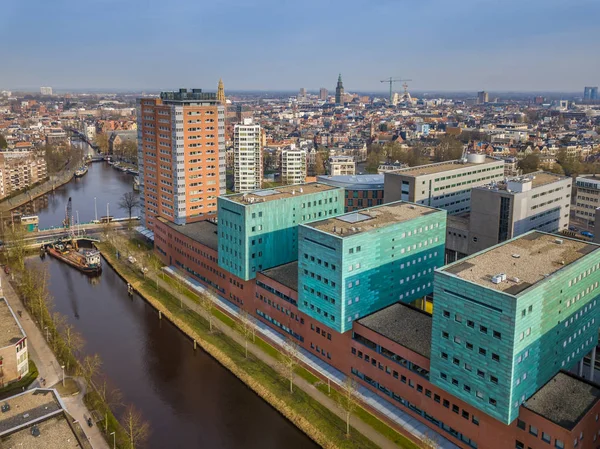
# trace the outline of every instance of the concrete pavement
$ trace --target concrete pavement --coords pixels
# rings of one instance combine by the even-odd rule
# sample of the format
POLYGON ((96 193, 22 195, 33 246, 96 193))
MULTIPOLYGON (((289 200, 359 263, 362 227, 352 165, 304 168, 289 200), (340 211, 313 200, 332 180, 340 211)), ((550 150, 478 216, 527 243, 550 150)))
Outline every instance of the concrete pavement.
MULTIPOLYGON (((62 368, 46 341, 45 336, 37 327, 9 282, 7 274, 0 272, 1 290, 2 294, 15 312, 22 311, 19 319, 27 337, 27 344, 29 355, 36 365, 39 372, 38 378, 29 388, 40 387, 50 388, 62 380, 62 368), (46 380, 44 385, 39 384, 42 378, 46 380)), ((80 424, 94 449, 110 449, 96 424, 90 429, 84 421, 83 415, 90 416, 91 414, 83 402, 84 389, 77 397, 62 398, 69 412, 80 424)))

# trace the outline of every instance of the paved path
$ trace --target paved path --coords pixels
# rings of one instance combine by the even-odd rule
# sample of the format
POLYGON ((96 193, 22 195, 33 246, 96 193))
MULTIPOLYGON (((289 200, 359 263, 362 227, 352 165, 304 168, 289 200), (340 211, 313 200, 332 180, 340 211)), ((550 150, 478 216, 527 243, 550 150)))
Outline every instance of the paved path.
MULTIPOLYGON (((334 400, 319 390, 312 384, 297 375, 295 378, 295 385, 304 391, 317 401, 322 404, 338 416, 345 422, 345 417, 344 413, 338 406, 334 400)), ((351 425, 366 437, 383 449, 398 449, 397 445, 372 427, 359 419, 351 417, 351 425)), ((159 285, 168 291, 183 302, 187 308, 206 318, 207 314, 198 304, 183 294, 178 293, 171 285, 159 278, 159 285)), ((278 361, 266 353, 259 347, 250 342, 248 345, 249 352, 255 357, 273 368, 278 369, 278 361)), ((216 319, 212 323, 222 332, 244 347, 245 341, 243 336, 233 329, 216 319)), ((199 290, 195 286, 187 282, 194 292, 199 290)), ((453 448, 457 446, 453 446, 440 445, 440 448, 453 448)), ((166 268, 166 271, 178 275, 172 269, 166 268)), ((263 330, 259 328, 259 334, 263 330)), ((306 364, 311 365, 303 359, 306 364)))
MULTIPOLYGON (((41 387, 46 387, 50 388, 62 380, 62 368, 47 343, 43 334, 32 319, 19 298, 10 284, 7 275, 1 270, 0 277, 2 294, 15 312, 22 311, 20 321, 27 337, 27 343, 29 355, 36 365, 39 372, 38 380, 33 382, 30 388, 41 387), (46 379, 45 385, 40 385, 40 378, 46 379)), ((65 403, 67 410, 80 424, 94 449, 110 449, 96 425, 89 429, 82 415, 91 416, 83 402, 83 392, 76 397, 70 397, 62 398, 65 403)))

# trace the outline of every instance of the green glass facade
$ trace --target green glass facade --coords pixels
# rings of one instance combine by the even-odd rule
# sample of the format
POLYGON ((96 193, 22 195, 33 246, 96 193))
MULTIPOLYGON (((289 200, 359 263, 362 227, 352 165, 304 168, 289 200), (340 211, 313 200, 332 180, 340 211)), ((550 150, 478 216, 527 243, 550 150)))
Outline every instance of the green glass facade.
MULTIPOLYGON (((433 269, 443 266, 446 222, 446 211, 422 206, 416 206, 427 212, 423 215, 405 221, 393 222, 366 230, 369 220, 355 224, 364 228, 359 233, 342 235, 317 229, 319 222, 299 226, 298 237, 298 251, 299 271, 298 276, 299 310, 341 333, 351 330, 353 321, 398 301, 410 302, 433 292, 433 269)), ((381 208, 402 204, 406 207, 408 203, 398 202, 368 209, 373 212, 381 208)))
MULTIPOLYGON (((543 279, 518 293, 512 294, 469 281, 447 271, 450 267, 470 261, 468 257, 435 272, 435 281, 431 363, 431 379, 433 383, 502 422, 508 424, 518 417, 519 406, 562 369, 569 369, 594 348, 598 338, 599 309, 597 305, 600 279, 600 251, 596 245, 589 245, 586 255, 550 274, 545 275, 543 279)), ((534 234, 528 233, 506 243, 534 234)), ((478 254, 495 249, 500 244, 478 254)), ((544 253, 533 257, 547 257, 544 253)))
POLYGON ((238 200, 242 195, 227 195, 218 198, 218 243, 219 266, 245 280, 253 279, 258 271, 264 270, 296 260, 298 252, 297 237, 297 228, 299 224, 334 216, 344 212, 344 189, 328 187, 313 193, 300 193, 300 185, 293 193, 277 199, 247 203, 238 200))

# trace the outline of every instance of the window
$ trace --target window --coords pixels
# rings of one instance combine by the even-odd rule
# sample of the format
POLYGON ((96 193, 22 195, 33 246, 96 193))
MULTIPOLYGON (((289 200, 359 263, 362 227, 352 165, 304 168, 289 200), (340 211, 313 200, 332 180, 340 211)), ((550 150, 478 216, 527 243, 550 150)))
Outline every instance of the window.
POLYGON ((529 428, 529 433, 537 437, 538 435, 538 431, 537 427, 530 425, 529 428))
POLYGON ((544 432, 542 432, 542 440, 547 443, 550 443, 551 439, 551 436, 548 434, 544 432))
POLYGON ((519 419, 517 419, 517 427, 522 430, 525 430, 526 428, 526 423, 523 421, 519 419))
POLYGON ((449 336, 448 332, 442 331, 442 337, 446 339, 450 338, 449 337, 449 336))
POLYGON ((490 381, 495 384, 498 384, 498 378, 494 376, 490 376, 490 381))
POLYGON ((492 360, 493 360, 497 362, 501 361, 500 360, 499 355, 494 353, 492 353, 492 360))
POLYGON ((434 394, 434 401, 438 403, 440 403, 441 398, 438 394, 434 394))
POLYGON ((467 342, 466 343, 466 348, 470 350, 473 350, 473 345, 471 343, 467 342))
POLYGON ((501 340, 501 333, 497 331, 493 331, 493 334, 494 338, 501 340))
POLYGON ((487 334, 487 327, 480 325, 480 332, 485 333, 483 334, 487 334))
POLYGON ((478 368, 477 373, 478 376, 483 378, 484 376, 485 378, 485 372, 479 369, 478 368))
POLYGON ((479 421, 477 417, 474 415, 472 415, 472 420, 473 424, 477 425, 477 426, 479 425, 479 421))
POLYGON ((483 399, 484 396, 482 392, 480 391, 476 391, 476 396, 481 399, 483 399))
POLYGON ((449 318, 450 314, 449 311, 445 310, 443 311, 443 315, 445 318, 449 318))
POLYGON ((462 323, 462 317, 458 314, 456 314, 455 317, 455 321, 459 323, 462 323))
POLYGON ((457 414, 458 414, 460 409, 459 408, 457 405, 453 404, 452 407, 452 411, 457 414))
POLYGON ((525 447, 523 443, 517 440, 516 439, 515 448, 518 449, 524 449, 525 447))
POLYGON ((448 359, 448 354, 443 352, 441 353, 441 357, 444 359, 448 359))
POLYGON ((474 328, 474 322, 470 320, 467 320, 467 326, 473 328, 474 328))
POLYGON ((487 353, 486 349, 480 347, 479 349, 479 353, 480 355, 484 355, 484 357, 487 353))
POLYGON ((564 443, 560 440, 556 439, 555 442, 555 447, 558 449, 564 449, 564 443))
POLYGON ((444 399, 443 401, 443 405, 445 408, 449 408, 449 406, 450 404, 448 400, 444 399))
POLYGON ((497 405, 497 401, 494 399, 490 397, 489 400, 490 405, 495 406, 497 405))

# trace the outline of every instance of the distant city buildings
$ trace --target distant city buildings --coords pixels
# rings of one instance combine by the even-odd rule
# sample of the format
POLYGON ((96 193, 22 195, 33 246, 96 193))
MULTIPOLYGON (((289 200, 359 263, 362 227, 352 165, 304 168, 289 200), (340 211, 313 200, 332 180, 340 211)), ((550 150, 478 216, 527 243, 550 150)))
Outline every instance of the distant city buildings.
POLYGON ((47 166, 43 155, 31 151, 9 150, 0 152, 0 199, 12 193, 26 189, 34 185, 47 179, 47 166))
POLYGON ((224 107, 217 98, 216 93, 206 93, 199 89, 181 89, 175 92, 162 92, 159 98, 138 98, 138 160, 140 176, 140 196, 142 203, 142 221, 148 229, 153 230, 155 217, 159 216, 179 225, 208 218, 216 213, 218 196, 225 193, 225 126, 224 107))
POLYGON ((487 92, 485 91, 479 91, 477 95, 477 103, 480 104, 485 104, 489 102, 489 96, 487 92))
POLYGON ((323 101, 327 101, 328 95, 328 90, 325 88, 320 88, 319 93, 319 100, 323 101))
POLYGON ((260 125, 253 123, 253 119, 245 118, 242 122, 235 125, 234 130, 233 145, 234 192, 245 192, 260 189, 262 184, 263 174, 263 166, 261 129, 260 125))
POLYGON ((53 91, 52 87, 40 87, 40 91, 41 95, 48 96, 49 96, 53 95, 53 91))
POLYGON ((596 86, 592 87, 586 87, 584 88, 584 92, 583 99, 586 100, 596 100, 600 99, 598 95, 598 88, 599 87, 596 86))
POLYGON ((284 184, 300 184, 305 182, 307 174, 307 155, 305 149, 296 148, 295 145, 291 145, 291 146, 281 151, 281 161, 280 165, 281 171, 281 179, 284 184))
POLYGON ((339 75, 336 87, 335 100, 335 104, 340 105, 340 104, 344 104, 345 97, 345 93, 343 85, 341 73, 339 75))
POLYGON ((600 177, 590 176, 589 177, 581 176, 576 178, 576 186, 577 190, 574 207, 575 217, 589 222, 595 220, 595 212, 596 208, 600 207, 600 177))
POLYGON ((317 176, 317 181, 326 184, 337 187, 342 187, 345 191, 344 195, 345 199, 345 212, 355 211, 367 207, 371 207, 383 204, 384 190, 384 176, 380 174, 369 174, 365 175, 343 176, 333 176, 329 175, 317 176))

